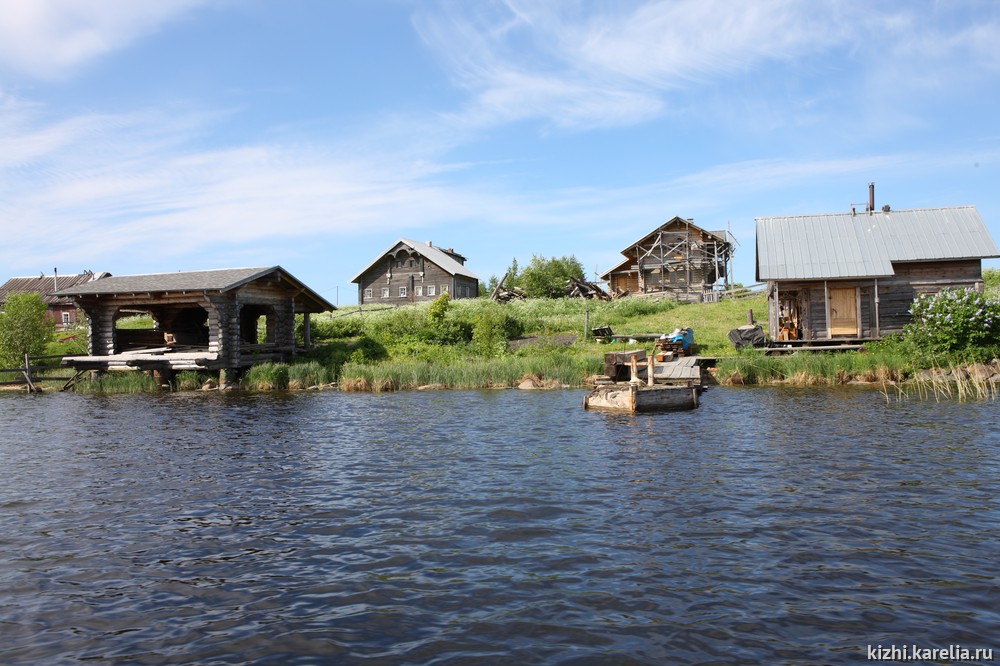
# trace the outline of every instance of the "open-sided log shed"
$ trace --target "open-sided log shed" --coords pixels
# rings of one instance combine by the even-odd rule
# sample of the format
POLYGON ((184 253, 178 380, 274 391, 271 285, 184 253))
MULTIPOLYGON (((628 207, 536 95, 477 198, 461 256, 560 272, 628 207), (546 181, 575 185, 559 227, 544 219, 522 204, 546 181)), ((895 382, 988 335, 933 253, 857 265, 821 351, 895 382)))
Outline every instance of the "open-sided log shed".
POLYGON ((268 360, 289 361, 295 352, 295 314, 304 314, 305 344, 309 345, 309 314, 337 309, 279 266, 111 277, 75 286, 56 293, 71 298, 86 314, 89 321, 88 356, 66 357, 62 362, 79 370, 139 369, 165 372, 194 369, 238 371, 255 363, 268 360), (121 317, 147 312, 154 321, 154 328, 137 330, 116 327, 121 317), (266 331, 260 340, 258 329, 266 331))

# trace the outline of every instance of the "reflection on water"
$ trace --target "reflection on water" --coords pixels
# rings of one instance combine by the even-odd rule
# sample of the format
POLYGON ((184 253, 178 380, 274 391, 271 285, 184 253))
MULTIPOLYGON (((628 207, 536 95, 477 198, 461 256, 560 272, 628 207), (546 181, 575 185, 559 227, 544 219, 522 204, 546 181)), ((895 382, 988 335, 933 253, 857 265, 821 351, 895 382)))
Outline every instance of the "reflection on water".
POLYGON ((870 645, 1000 647, 1000 549, 998 545, 1000 436, 995 404, 912 402, 892 405, 870 390, 715 389, 697 411, 632 417, 583 412, 580 392, 440 392, 387 395, 308 393, 282 395, 176 394, 157 396, 0 396, 0 629, 1 663, 298 664, 480 664, 859 663, 870 645))

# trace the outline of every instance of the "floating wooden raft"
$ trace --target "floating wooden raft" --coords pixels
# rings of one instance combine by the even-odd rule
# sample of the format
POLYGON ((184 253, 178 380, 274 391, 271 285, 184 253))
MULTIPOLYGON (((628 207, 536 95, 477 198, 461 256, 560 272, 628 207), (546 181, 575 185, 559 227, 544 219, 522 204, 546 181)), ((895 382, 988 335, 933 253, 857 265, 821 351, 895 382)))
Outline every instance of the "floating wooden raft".
POLYGON ((656 362, 655 357, 647 360, 644 350, 623 351, 605 354, 605 373, 614 383, 599 386, 584 398, 583 409, 589 409, 630 413, 685 410, 698 408, 701 388, 700 368, 695 357, 686 357, 664 362, 656 362), (630 378, 627 382, 619 381, 624 374, 630 378))
POLYGON ((584 398, 583 409, 632 413, 690 410, 698 407, 700 387, 692 385, 647 385, 636 383, 629 383, 598 387, 584 398))

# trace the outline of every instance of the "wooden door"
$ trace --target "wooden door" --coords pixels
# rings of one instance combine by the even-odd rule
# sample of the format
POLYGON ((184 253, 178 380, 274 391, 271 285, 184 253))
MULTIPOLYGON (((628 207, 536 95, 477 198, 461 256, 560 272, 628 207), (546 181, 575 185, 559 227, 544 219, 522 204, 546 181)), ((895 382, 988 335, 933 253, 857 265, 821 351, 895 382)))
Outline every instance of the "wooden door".
POLYGON ((857 288, 829 288, 830 306, 830 336, 845 335, 856 336, 858 332, 857 303, 857 288))

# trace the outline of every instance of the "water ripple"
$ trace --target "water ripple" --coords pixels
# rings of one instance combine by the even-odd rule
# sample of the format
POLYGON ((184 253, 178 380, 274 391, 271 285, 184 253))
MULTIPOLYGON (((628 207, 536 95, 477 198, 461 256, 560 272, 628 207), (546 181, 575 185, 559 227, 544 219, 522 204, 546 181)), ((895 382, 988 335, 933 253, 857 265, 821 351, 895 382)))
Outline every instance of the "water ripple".
POLYGON ((7 664, 133 663, 138 664, 469 664, 858 663, 869 645, 1000 647, 1000 548, 997 544, 1000 431, 993 404, 915 402, 887 405, 878 393, 849 390, 713 389, 696 412, 632 417, 582 412, 579 392, 452 392, 369 395, 336 394, 114 396, 0 396, 0 453, 5 479, 0 488, 0 662, 7 664))

